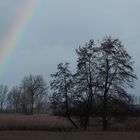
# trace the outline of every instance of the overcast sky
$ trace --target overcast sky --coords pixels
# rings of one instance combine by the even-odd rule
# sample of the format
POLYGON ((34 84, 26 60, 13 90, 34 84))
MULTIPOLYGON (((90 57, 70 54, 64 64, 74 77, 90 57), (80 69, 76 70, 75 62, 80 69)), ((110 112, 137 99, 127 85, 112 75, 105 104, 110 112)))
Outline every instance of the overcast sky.
MULTIPOLYGON (((67 61, 71 63, 71 67, 73 70, 76 61, 76 57, 75 50, 79 45, 83 45, 92 38, 96 40, 99 39, 101 40, 104 36, 110 35, 114 38, 119 38, 135 61, 135 71, 139 78, 140 75, 140 67, 139 63, 140 57, 140 6, 140 0, 39 0, 42 1, 35 14, 21 41, 13 54, 9 64, 6 67, 4 73, 0 79, 0 84, 5 84, 11 86, 19 84, 25 75, 34 74, 40 74, 44 76, 45 80, 49 81, 50 77, 48 76, 52 73, 56 71, 56 66, 59 62, 63 62, 67 61)), ((21 9, 28 4, 30 0, 0 0, 0 41, 1 43, 7 34, 8 34, 14 23, 18 21, 18 13, 21 12, 21 9)), ((140 90, 140 83, 138 79, 136 82, 136 88, 132 92, 138 95, 140 90)))

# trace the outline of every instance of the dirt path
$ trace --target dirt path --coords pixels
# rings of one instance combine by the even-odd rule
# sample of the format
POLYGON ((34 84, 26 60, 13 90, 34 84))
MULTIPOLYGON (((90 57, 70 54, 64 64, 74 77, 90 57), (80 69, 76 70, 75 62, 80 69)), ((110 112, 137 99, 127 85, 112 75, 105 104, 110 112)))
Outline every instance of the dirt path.
POLYGON ((102 133, 104 132, 79 132, 67 133, 47 132, 28 131, 20 132, 22 131, 20 131, 1 131, 0 134, 0 140, 140 140, 140 133, 129 133, 108 132, 102 133))

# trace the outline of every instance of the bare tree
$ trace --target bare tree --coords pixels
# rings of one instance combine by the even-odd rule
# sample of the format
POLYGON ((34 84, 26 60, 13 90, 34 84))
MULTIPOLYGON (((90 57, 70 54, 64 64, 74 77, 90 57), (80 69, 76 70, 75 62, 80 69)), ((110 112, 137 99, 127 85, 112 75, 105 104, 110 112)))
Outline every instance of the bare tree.
POLYGON ((77 71, 75 75, 74 74, 76 85, 75 83, 76 89, 76 94, 78 94, 81 99, 81 96, 82 96, 82 99, 84 99, 84 104, 86 105, 85 110, 83 116, 84 120, 84 124, 83 124, 85 129, 86 129, 88 124, 89 124, 89 118, 91 113, 92 107, 93 96, 95 93, 97 89, 97 84, 98 70, 97 66, 98 60, 98 53, 97 48, 93 40, 90 40, 89 43, 85 43, 87 44, 83 47, 79 47, 76 51, 78 57, 77 64, 77 71))
POLYGON ((0 85, 0 103, 1 113, 3 111, 3 107, 6 100, 6 98, 8 91, 8 87, 3 85, 0 85))
POLYGON ((138 78, 136 76, 134 73, 132 57, 128 54, 124 47, 118 39, 113 39, 110 37, 106 37, 101 44, 100 51, 100 70, 99 74, 100 78, 100 85, 102 93, 103 107, 102 121, 103 125, 103 130, 106 130, 107 128, 108 116, 109 118, 108 109, 108 102, 109 100, 114 98, 118 98, 124 101, 128 101, 129 103, 130 97, 125 89, 128 87, 133 88, 134 86, 134 80, 138 78), (103 92, 102 90, 103 88, 103 92))
POLYGON ((45 82, 42 76, 39 75, 35 76, 32 75, 25 77, 22 82, 21 86, 22 90, 22 98, 24 101, 25 103, 28 99, 30 114, 33 114, 33 110, 36 105, 36 103, 35 105, 37 99, 42 95, 46 95, 47 89, 46 83, 45 82))
POLYGON ((58 102, 56 103, 62 104, 64 103, 66 114, 66 115, 68 119, 72 124, 73 126, 77 128, 78 127, 72 119, 70 113, 70 101, 69 99, 71 95, 72 83, 72 74, 70 70, 69 69, 69 63, 60 63, 59 65, 58 63, 57 70, 58 70, 55 74, 51 74, 51 76, 53 79, 50 83, 51 88, 54 92, 53 93, 52 99, 51 99, 53 103, 56 101, 58 102))
POLYGON ((37 114, 42 113, 46 112, 47 107, 46 107, 48 100, 47 92, 44 92, 44 94, 39 94, 36 98, 35 103, 35 107, 36 113, 39 113, 37 114))
POLYGON ((17 113, 22 112, 21 103, 21 91, 19 87, 18 86, 14 86, 9 92, 7 96, 7 107, 9 108, 7 108, 10 112, 14 112, 17 113))

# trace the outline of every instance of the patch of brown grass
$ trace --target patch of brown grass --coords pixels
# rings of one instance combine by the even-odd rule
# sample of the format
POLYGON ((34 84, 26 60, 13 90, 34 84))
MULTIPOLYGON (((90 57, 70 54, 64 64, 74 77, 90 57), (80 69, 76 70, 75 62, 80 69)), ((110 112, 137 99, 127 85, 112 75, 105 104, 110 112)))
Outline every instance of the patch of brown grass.
MULTIPOLYGON (((22 130, 26 131, 30 130, 35 131, 33 130, 40 131, 50 131, 65 132, 78 131, 80 132, 84 130, 82 128, 77 130, 74 128, 66 118, 54 116, 44 115, 29 115, 11 114, 1 114, 0 117, 0 130, 7 130, 5 131, 12 130, 22 130)), ((114 121, 114 120, 109 123, 108 131, 115 131, 126 132, 124 131, 140 132, 140 119, 136 118, 132 119, 132 118, 130 119, 122 122, 122 123, 114 121)), ((96 131, 100 131, 102 130, 101 119, 92 119, 91 122, 90 126, 87 129, 87 131, 96 132, 96 131)))
POLYGON ((65 119, 61 117, 52 116, 44 115, 34 115, 30 116, 22 115, 15 114, 17 115, 6 115, 2 114, 1 116, 0 114, 0 130, 35 130, 42 131, 40 130, 53 131, 69 131, 73 129, 72 125, 65 119))
POLYGON ((112 131, 122 131, 126 132, 124 131, 128 132, 126 131, 140 132, 140 119, 138 118, 131 118, 125 121, 120 123, 118 122, 114 122, 109 126, 109 130, 112 131))

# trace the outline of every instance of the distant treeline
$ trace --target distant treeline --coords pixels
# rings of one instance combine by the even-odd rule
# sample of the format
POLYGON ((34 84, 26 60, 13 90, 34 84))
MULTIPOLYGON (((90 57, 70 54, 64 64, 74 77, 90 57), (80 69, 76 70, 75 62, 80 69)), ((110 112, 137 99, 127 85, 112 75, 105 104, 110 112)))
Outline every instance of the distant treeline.
POLYGON ((140 100, 136 99, 137 97, 128 93, 128 88, 134 88, 134 82, 137 78, 134 72, 133 65, 134 63, 131 56, 127 52, 119 39, 113 39, 110 37, 106 37, 101 41, 96 42, 93 40, 91 40, 83 46, 79 46, 76 50, 77 57, 77 61, 76 72, 72 73, 69 67, 69 62, 59 63, 57 66, 57 70, 55 74, 51 74, 52 79, 49 84, 46 83, 41 75, 33 75, 25 76, 21 83, 17 86, 13 87, 9 92, 7 86, 0 85, 0 100, 1 112, 8 112, 29 114, 38 113, 47 113, 51 109, 53 114, 57 115, 61 115, 68 118, 68 119, 72 124, 75 128, 82 128, 86 129, 90 125, 90 121, 92 117, 96 117, 101 118, 102 122, 102 129, 106 130, 110 119, 114 119, 118 120, 130 117, 140 117, 140 100))

